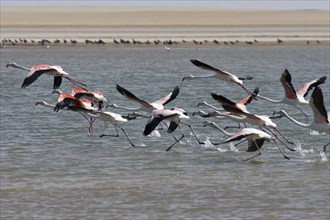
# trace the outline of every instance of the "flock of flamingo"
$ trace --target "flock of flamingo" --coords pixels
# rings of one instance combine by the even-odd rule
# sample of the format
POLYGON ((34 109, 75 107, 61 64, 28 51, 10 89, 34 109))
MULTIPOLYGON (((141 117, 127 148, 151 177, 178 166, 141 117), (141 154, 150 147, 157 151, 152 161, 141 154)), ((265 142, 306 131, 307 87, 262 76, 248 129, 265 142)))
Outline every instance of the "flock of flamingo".
MULTIPOLYGON (((325 83, 326 76, 324 76, 306 83, 300 89, 296 91, 291 82, 291 75, 287 69, 281 74, 280 81, 284 89, 284 97, 280 100, 275 100, 259 95, 259 89, 257 88, 252 92, 243 85, 243 81, 253 79, 249 76, 245 78, 238 77, 233 74, 211 66, 198 60, 190 60, 192 64, 201 69, 213 72, 209 75, 196 76, 190 75, 183 78, 181 83, 173 89, 171 93, 164 97, 153 102, 149 102, 139 98, 131 92, 119 85, 116 86, 117 91, 126 98, 139 104, 139 108, 131 108, 120 106, 116 104, 106 104, 107 100, 101 92, 96 90, 94 91, 89 90, 87 85, 71 78, 68 73, 63 70, 61 66, 55 66, 44 64, 35 65, 30 68, 23 67, 15 63, 10 63, 5 67, 10 67, 22 69, 28 71, 27 77, 24 80, 21 87, 25 88, 34 82, 42 75, 49 75, 54 77, 53 92, 59 94, 56 104, 51 104, 44 101, 37 101, 36 105, 46 106, 52 108, 55 112, 67 110, 79 113, 89 122, 88 134, 93 135, 93 125, 96 120, 104 121, 107 127, 109 122, 114 125, 116 131, 116 135, 102 134, 100 138, 107 136, 119 136, 118 129, 122 131, 131 145, 135 146, 130 139, 126 131, 119 123, 124 122, 142 117, 148 118, 143 133, 146 137, 156 130, 166 129, 169 134, 173 136, 176 141, 165 150, 168 151, 176 144, 185 137, 181 124, 189 128, 199 144, 205 144, 205 142, 201 141, 193 130, 192 126, 184 121, 190 118, 185 110, 181 108, 165 108, 165 105, 174 100, 179 94, 181 84, 191 80, 206 78, 215 78, 241 87, 247 94, 245 98, 238 102, 234 102, 219 94, 214 93, 210 93, 213 99, 223 107, 219 108, 204 101, 198 104, 198 106, 207 106, 212 109, 208 112, 202 111, 194 112, 192 116, 197 115, 204 118, 211 118, 228 119, 238 123, 237 129, 240 129, 233 133, 226 131, 228 127, 222 128, 214 122, 208 120, 204 122, 203 127, 209 126, 223 133, 228 138, 221 142, 211 144, 216 145, 232 142, 236 142, 235 146, 246 141, 248 142, 248 152, 257 152, 257 154, 247 159, 249 160, 262 154, 260 150, 265 141, 270 142, 274 142, 284 158, 289 159, 284 153, 278 143, 282 144, 291 151, 295 150, 288 145, 294 144, 281 133, 272 119, 276 118, 285 117, 298 126, 306 128, 307 133, 310 129, 322 133, 330 134, 330 125, 329 123, 330 111, 327 112, 324 105, 324 99, 320 85, 325 83), (248 111, 246 105, 256 99, 260 99, 270 102, 287 104, 296 107, 306 118, 307 123, 299 122, 283 110, 275 111, 272 116, 254 114, 248 111), (62 82, 62 78, 66 79, 78 86, 72 89, 71 94, 58 90, 62 82), (308 116, 299 106, 305 104, 309 105, 313 113, 313 119, 311 122, 308 116), (128 115, 123 115, 105 110, 109 107, 129 111, 128 115), (177 129, 182 135, 178 138, 172 133, 177 129), (309 100, 305 99, 312 90, 309 100), (249 126, 254 126, 257 128, 247 127, 249 126)), ((323 151, 325 151, 330 142, 323 145, 323 151)))

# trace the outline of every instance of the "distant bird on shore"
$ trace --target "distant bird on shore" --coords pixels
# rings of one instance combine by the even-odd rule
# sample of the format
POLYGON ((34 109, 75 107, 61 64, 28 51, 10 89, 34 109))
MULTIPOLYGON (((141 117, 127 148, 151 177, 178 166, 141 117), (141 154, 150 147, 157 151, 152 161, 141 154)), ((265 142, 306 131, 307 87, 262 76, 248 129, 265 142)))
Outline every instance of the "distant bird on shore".
POLYGON ((258 94, 257 97, 264 100, 274 103, 281 103, 293 106, 300 110, 305 116, 307 121, 308 121, 308 115, 297 105, 300 104, 309 104, 309 102, 304 98, 307 96, 309 92, 312 88, 324 83, 326 79, 326 76, 316 79, 306 83, 296 92, 293 85, 292 84, 292 79, 291 75, 287 69, 285 69, 280 78, 280 81, 283 87, 285 94, 285 96, 280 100, 275 100, 262 96, 258 94))
POLYGON ((230 73, 213 67, 207 64, 195 59, 191 60, 190 60, 194 65, 202 69, 215 72, 215 74, 209 75, 200 76, 196 76, 190 75, 183 78, 182 81, 186 80, 190 80, 202 78, 216 78, 221 80, 224 81, 238 85, 243 88, 246 92, 254 97, 255 97, 255 94, 254 94, 243 85, 243 80, 250 80, 254 77, 249 76, 245 78, 235 76, 235 75, 230 73))
POLYGON ((68 77, 69 74, 63 70, 64 69, 60 66, 54 66, 46 64, 41 64, 35 65, 30 68, 24 67, 13 62, 6 65, 7 69, 9 67, 17 68, 25 70, 29 72, 26 78, 25 78, 21 87, 25 88, 31 84, 38 79, 41 75, 45 74, 47 75, 54 76, 54 80, 53 89, 58 89, 60 86, 62 82, 62 77, 79 86, 87 86, 87 85, 72 79, 68 77))

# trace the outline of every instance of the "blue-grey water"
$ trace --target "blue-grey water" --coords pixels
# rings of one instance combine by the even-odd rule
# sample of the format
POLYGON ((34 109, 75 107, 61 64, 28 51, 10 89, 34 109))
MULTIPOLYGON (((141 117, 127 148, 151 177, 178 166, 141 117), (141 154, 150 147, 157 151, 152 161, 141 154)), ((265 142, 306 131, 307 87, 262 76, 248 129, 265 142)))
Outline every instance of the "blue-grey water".
MULTIPOLYGON (((110 103, 133 107, 138 105, 127 100, 116 91, 115 86, 119 84, 145 100, 154 101, 169 93, 187 74, 204 75, 211 74, 190 64, 189 59, 197 59, 240 76, 253 75, 253 80, 244 83, 249 89, 260 88, 260 94, 276 99, 282 98, 283 90, 278 78, 285 68, 291 72, 294 86, 298 89, 305 82, 326 75, 328 79, 321 87, 324 94, 326 109, 330 108, 329 101, 329 46, 226 47, 198 49, 193 48, 165 50, 161 48, 1 48, 1 108, 1 219, 329 219, 330 193, 329 152, 322 154, 322 146, 329 141, 329 135, 321 135, 297 126, 285 118, 274 120, 282 132, 295 143, 296 152, 290 152, 281 144, 283 151, 291 160, 284 159, 274 143, 266 142, 262 149, 262 155, 247 162, 243 160, 255 154, 246 151, 246 143, 235 147, 231 144, 213 146, 208 142, 224 140, 225 136, 212 128, 203 126, 204 119, 193 115, 186 123, 190 123, 201 140, 208 140, 206 145, 199 145, 186 127, 181 127, 187 136, 169 152, 164 151, 175 140, 164 131, 160 131, 160 136, 143 137, 142 132, 146 123, 146 117, 121 124, 137 147, 130 146, 124 136, 98 138, 104 132, 115 134, 113 126, 106 128, 101 120, 96 122, 93 136, 88 135, 86 120, 77 113, 66 111, 54 112, 49 108, 35 105, 37 99, 55 103, 58 95, 52 93, 53 78, 49 76, 42 76, 34 83, 25 89, 20 88, 27 71, 5 67, 11 60, 28 67, 41 63, 60 65, 75 79, 87 83, 89 88, 101 90, 110 103)), ((215 92, 236 101, 247 95, 240 87, 215 79, 205 79, 184 82, 179 95, 168 107, 180 107, 191 113, 204 108, 197 107, 198 102, 205 101, 217 105, 208 93, 215 92)), ((247 107, 253 113, 270 115, 275 110, 284 109, 299 121, 306 122, 304 117, 296 108, 256 100, 247 107)), ((74 85, 64 79, 60 90, 69 93, 74 85)), ((237 124, 227 120, 213 119, 222 127, 237 124)), ((310 106, 301 106, 312 118, 310 106)), ((128 113, 115 109, 106 109, 118 113, 128 113)), ((178 138, 181 134, 176 130, 175 134, 178 138)))

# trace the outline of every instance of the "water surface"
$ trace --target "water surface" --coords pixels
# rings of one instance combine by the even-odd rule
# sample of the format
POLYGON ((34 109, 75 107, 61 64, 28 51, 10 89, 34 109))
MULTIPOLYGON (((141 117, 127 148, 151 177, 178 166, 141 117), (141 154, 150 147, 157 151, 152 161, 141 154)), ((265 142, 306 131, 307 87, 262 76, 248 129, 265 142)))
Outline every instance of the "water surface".
MULTIPOLYGON (((281 145, 285 153, 291 160, 284 159, 273 143, 265 143, 262 149, 262 155, 248 162, 243 161, 255 153, 246 153, 246 143, 235 147, 230 144, 215 146, 209 144, 199 145, 184 126, 186 137, 169 152, 164 152, 174 139, 164 131, 160 131, 161 136, 143 137, 142 132, 148 119, 133 120, 122 125, 137 147, 131 147, 124 136, 99 138, 103 132, 114 133, 114 127, 105 128, 102 122, 96 122, 93 137, 87 134, 87 123, 83 117, 73 112, 61 111, 55 114, 51 109, 35 105, 37 99, 55 103, 58 95, 52 93, 53 78, 44 75, 26 89, 19 88, 26 74, 23 70, 4 68, 7 63, 13 61, 29 67, 35 64, 44 63, 61 65, 74 78, 87 83, 91 89, 97 89, 103 92, 110 102, 132 107, 137 105, 124 99, 115 89, 117 83, 150 102, 168 94, 181 81, 182 77, 191 74, 197 75, 210 74, 192 65, 188 59, 197 59, 241 76, 252 75, 254 79, 245 83, 248 88, 260 87, 260 94, 276 99, 282 98, 283 90, 279 81, 280 75, 286 67, 292 74, 293 84, 297 89, 305 82, 324 75, 329 76, 329 46, 316 46, 236 47, 220 47, 213 49, 172 49, 168 51, 161 48, 65 48, 1 49, 1 194, 1 218, 8 219, 200 219, 329 219, 329 153, 322 155, 322 146, 329 141, 329 135, 318 135, 295 125, 284 118, 276 120, 279 129, 291 140, 295 142, 295 152, 288 151, 281 145)), ((241 88, 215 79, 184 82, 178 98, 167 106, 182 107, 190 113, 204 108, 197 107, 197 103, 204 100, 216 105, 208 93, 215 92, 236 101, 247 95, 241 88)), ((270 115, 276 109, 284 109, 304 123, 304 116, 296 109, 290 106, 273 104, 257 99, 248 108, 253 113, 270 115)), ((224 136, 211 128, 203 128, 203 119, 191 116, 187 123, 191 124, 201 140, 219 141, 224 140, 224 136)), ((329 81, 322 86, 326 107, 329 111, 329 81)), ((60 90, 69 93, 73 85, 64 80, 60 90)), ((226 120, 214 120, 222 127, 236 124, 226 120)), ((308 105, 301 107, 311 116, 311 111, 308 105)), ((118 110, 107 109, 119 113, 126 113, 118 110)))

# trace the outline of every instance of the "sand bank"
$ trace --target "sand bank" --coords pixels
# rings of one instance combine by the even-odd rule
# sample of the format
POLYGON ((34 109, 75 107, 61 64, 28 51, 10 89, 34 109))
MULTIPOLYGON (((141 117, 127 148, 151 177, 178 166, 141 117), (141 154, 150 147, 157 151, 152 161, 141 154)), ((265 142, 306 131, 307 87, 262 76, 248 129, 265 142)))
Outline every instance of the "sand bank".
POLYGON ((145 42, 163 41, 190 42, 194 45, 196 40, 201 45, 215 40, 223 43, 227 41, 237 42, 254 41, 276 43, 278 38, 286 42, 298 42, 306 44, 307 41, 319 41, 328 42, 330 29, 329 11, 309 10, 280 11, 201 9, 183 9, 173 8, 169 9, 149 8, 118 8, 94 7, 1 7, 1 39, 10 39, 18 45, 24 39, 29 42, 44 39, 54 42, 57 38, 62 43, 64 38, 68 41, 73 39, 82 44, 87 40, 96 41, 100 39, 108 44, 115 44, 114 40, 124 39, 133 43, 133 39, 141 42, 145 45, 152 45, 145 42))

